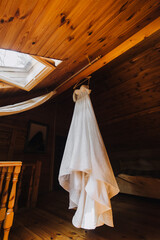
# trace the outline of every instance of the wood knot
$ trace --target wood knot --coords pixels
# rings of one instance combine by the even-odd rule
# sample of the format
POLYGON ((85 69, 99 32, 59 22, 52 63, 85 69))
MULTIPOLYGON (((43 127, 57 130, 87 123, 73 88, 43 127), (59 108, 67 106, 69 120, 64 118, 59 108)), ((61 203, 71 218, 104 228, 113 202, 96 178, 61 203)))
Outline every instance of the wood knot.
POLYGON ((70 19, 66 19, 66 24, 69 25, 70 21, 70 19))
POLYGON ((128 17, 126 21, 128 21, 134 17, 135 13, 132 14, 128 17))
POLYGON ((106 38, 107 37, 100 37, 102 38, 98 39, 99 42, 103 42, 106 38))
POLYGON ((27 15, 23 15, 23 16, 19 18, 22 20, 26 18, 27 16, 28 18, 28 14, 25 14, 27 15))
POLYGON ((63 13, 60 14, 61 18, 60 23, 60 27, 66 23, 66 15, 63 13))
POLYGON ((92 27, 93 23, 91 21, 88 27, 88 30, 92 27))
POLYGON ((10 17, 8 21, 9 22, 13 21, 14 19, 14 17, 10 17))
POLYGON ((20 13, 19 8, 18 8, 15 14, 16 17, 19 17, 20 15, 20 13))
POLYGON ((89 37, 93 32, 94 31, 89 31, 91 32, 88 32, 89 37))
POLYGON ((69 234, 76 235, 76 233, 74 232, 69 232, 71 233, 69 234))
POLYGON ((61 19, 61 25, 63 25, 66 21, 66 17, 64 15, 61 19))
POLYGON ((70 41, 74 39, 74 36, 69 36, 68 39, 68 41, 70 41))
POLYGON ((73 30, 75 30, 75 27, 72 25, 69 27, 73 30))
POLYGON ((126 10, 126 5, 128 4, 128 0, 127 2, 123 4, 119 11, 119 13, 124 12, 122 11, 126 10))

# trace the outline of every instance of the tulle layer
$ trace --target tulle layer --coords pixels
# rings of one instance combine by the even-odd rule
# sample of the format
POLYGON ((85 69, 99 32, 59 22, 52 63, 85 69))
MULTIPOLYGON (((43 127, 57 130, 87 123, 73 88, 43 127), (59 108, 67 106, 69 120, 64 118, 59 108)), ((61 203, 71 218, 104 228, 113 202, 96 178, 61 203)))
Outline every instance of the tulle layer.
POLYGON ((73 225, 79 228, 92 229, 98 226, 105 224, 113 226, 112 210, 111 208, 110 199, 119 192, 119 189, 110 163, 109 158, 102 139, 89 96, 90 91, 83 86, 78 90, 76 90, 74 97, 76 102, 72 120, 60 169, 59 176, 59 184, 70 193, 70 201, 69 208, 77 208, 76 212, 73 218, 73 225))

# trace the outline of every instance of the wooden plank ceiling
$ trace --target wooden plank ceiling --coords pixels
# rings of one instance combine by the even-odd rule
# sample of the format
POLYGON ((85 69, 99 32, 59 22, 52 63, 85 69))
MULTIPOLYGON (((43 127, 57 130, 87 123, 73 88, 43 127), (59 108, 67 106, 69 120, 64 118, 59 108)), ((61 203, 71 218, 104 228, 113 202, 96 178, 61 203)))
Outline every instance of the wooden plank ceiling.
MULTIPOLYGON (((160 16, 160 2, 156 0, 130 0, 126 1, 118 0, 100 0, 98 1, 92 0, 17 0, 3 0, 0 4, 0 48, 9 49, 40 56, 60 59, 64 61, 58 66, 56 70, 40 83, 29 93, 14 87, 7 87, 0 83, 0 93, 1 105, 12 103, 17 100, 16 96, 20 96, 21 99, 29 97, 46 91, 55 88, 82 68, 88 64, 87 55, 91 61, 101 55, 102 57, 113 50, 118 46, 138 32, 145 28, 160 16)), ((58 93, 62 92, 71 86, 75 82, 72 80, 66 86, 62 87, 58 93)))

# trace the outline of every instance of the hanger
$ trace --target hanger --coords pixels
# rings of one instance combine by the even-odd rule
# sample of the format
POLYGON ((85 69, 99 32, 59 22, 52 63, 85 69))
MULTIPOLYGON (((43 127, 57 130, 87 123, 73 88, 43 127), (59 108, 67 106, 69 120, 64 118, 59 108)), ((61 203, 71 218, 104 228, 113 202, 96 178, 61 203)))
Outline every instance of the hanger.
MULTIPOLYGON (((73 89, 74 89, 80 85, 81 84, 87 81, 88 79, 88 87, 89 89, 89 85, 91 76, 87 76, 83 81, 79 80, 74 86, 73 89)), ((90 65, 91 65, 91 62, 89 57, 87 53, 86 58, 87 58, 89 63, 87 64, 90 65)))
POLYGON ((88 81, 88 84, 87 85, 89 89, 90 80, 91 76, 87 76, 84 80, 81 81, 80 79, 74 86, 73 89, 77 88, 78 86, 87 81, 88 81))

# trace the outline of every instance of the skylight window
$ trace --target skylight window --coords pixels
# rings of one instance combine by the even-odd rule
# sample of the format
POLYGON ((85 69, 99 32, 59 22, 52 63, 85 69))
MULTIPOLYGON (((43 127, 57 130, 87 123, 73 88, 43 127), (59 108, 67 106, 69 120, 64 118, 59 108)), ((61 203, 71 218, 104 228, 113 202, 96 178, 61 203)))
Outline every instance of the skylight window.
POLYGON ((28 91, 30 90, 41 81, 50 73, 62 62, 61 60, 45 58, 41 57, 37 57, 22 53, 21 53, 14 51, 2 49, 0 49, 0 80, 11 85, 16 86, 23 89, 28 91))
POLYGON ((29 64, 33 61, 33 59, 30 55, 22 53, 21 53, 14 51, 2 49, 0 49, 0 65, 1 67, 18 68, 22 68, 24 69, 29 64))

